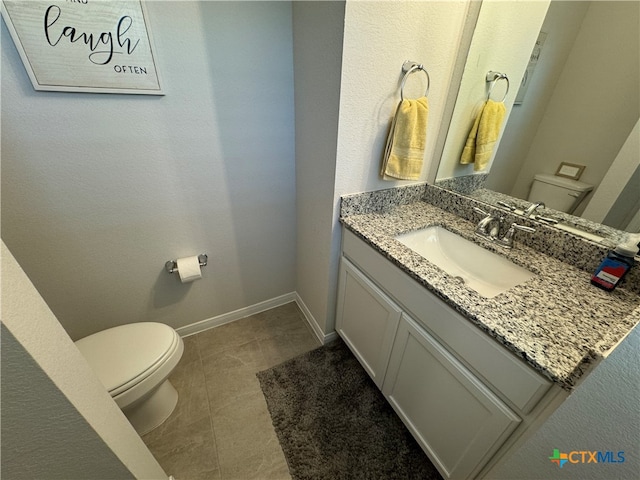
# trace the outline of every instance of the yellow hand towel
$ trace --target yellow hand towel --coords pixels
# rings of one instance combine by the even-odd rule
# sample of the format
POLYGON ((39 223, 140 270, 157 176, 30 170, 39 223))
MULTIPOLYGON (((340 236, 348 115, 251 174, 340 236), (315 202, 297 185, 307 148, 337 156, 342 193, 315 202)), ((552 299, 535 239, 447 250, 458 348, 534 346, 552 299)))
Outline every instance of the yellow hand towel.
POLYGON ((422 169, 426 139, 428 112, 428 101, 426 97, 415 99, 406 99, 401 101, 398 106, 388 136, 380 175, 385 179, 418 180, 422 169))
POLYGON ((487 166, 491 157, 496 142, 497 142, 501 128, 506 112, 506 108, 503 102, 496 102, 492 100, 488 100, 483 107, 475 120, 464 147, 460 161, 461 164, 467 164, 474 163, 474 170, 479 171, 484 170, 487 166))

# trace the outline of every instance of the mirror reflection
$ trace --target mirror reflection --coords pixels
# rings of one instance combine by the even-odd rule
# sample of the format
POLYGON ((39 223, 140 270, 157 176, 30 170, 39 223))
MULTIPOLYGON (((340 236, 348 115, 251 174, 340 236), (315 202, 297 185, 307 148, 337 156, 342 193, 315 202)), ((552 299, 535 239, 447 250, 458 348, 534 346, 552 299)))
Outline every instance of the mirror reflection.
MULTIPOLYGON (((562 222, 597 230, 598 224, 633 232, 640 232, 640 87, 639 2, 581 1, 551 1, 537 36, 529 40, 529 49, 520 52, 525 66, 520 87, 520 77, 511 79, 513 93, 505 101, 509 114, 489 168, 483 172, 476 172, 459 162, 466 134, 463 124, 452 122, 436 180, 443 186, 467 193, 494 205, 499 200, 525 206, 532 202, 546 202, 545 216, 553 216, 562 222)), ((487 43, 487 35, 477 33, 491 28, 492 19, 481 11, 470 49, 499 49, 501 44, 487 43)), ((454 111, 477 109, 479 104, 469 106, 469 98, 462 102, 460 93, 454 111)), ((479 80, 467 78, 466 72, 477 60, 469 55, 462 83, 479 80)), ((473 115, 467 114, 468 123, 473 121, 473 115)), ((484 98, 474 100, 481 105, 484 98)), ((501 71, 499 64, 492 68, 501 71)))

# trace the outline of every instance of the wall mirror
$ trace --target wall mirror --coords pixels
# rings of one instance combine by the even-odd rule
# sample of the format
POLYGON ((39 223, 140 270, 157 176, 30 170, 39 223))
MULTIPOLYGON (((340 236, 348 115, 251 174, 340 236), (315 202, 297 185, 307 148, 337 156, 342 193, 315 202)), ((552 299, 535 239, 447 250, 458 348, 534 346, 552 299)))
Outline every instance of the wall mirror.
POLYGON ((640 232, 640 130, 640 57, 640 2, 609 1, 496 2, 485 0, 479 12, 436 177, 436 185, 469 195, 495 206, 497 199, 524 206, 544 198, 528 199, 534 175, 544 173, 556 176, 562 163, 582 167, 579 181, 594 186, 587 196, 568 212, 544 210, 545 216, 552 216, 560 221, 558 228, 577 229, 611 239, 618 239, 623 231, 640 232), (458 164, 467 134, 479 107, 486 98, 487 86, 484 82, 485 70, 505 71, 510 77, 511 88, 505 102, 509 113, 489 168, 483 172, 475 172, 472 166, 458 164), (508 33, 500 35, 501 28, 513 28, 508 33), (497 52, 507 49, 501 58, 497 52))

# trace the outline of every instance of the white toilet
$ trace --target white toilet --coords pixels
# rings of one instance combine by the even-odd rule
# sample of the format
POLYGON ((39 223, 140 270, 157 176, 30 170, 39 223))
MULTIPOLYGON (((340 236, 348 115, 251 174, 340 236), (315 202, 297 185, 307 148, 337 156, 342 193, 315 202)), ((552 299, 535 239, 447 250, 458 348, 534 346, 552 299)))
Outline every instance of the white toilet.
POLYGON ((145 322, 117 326, 91 335, 74 342, 102 383, 138 433, 144 435, 164 422, 172 412, 177 404, 178 394, 167 378, 179 361, 185 348, 181 338, 173 328, 161 323, 145 322))
POLYGON ((545 206, 559 211, 571 214, 590 191, 593 190, 594 186, 586 183, 571 179, 548 174, 541 173, 535 175, 534 180, 528 198, 529 202, 544 202, 545 206))

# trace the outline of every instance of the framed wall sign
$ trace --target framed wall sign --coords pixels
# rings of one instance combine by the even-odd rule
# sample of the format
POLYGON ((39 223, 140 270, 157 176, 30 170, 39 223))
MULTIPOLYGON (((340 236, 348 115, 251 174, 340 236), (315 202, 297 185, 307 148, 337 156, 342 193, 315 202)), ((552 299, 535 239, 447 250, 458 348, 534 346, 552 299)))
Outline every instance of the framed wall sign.
POLYGON ((566 162, 561 162, 555 174, 557 176, 578 180, 581 176, 585 168, 584 165, 575 164, 566 162))
POLYGON ((541 31, 534 46, 532 53, 531 53, 529 62, 523 76, 522 81, 514 102, 515 105, 521 105, 528 89, 541 54, 544 43, 547 36, 546 32, 541 31))
POLYGON ((141 0, 2 0, 2 14, 35 90, 78 92, 140 94, 164 95, 159 75, 146 12, 141 0))

